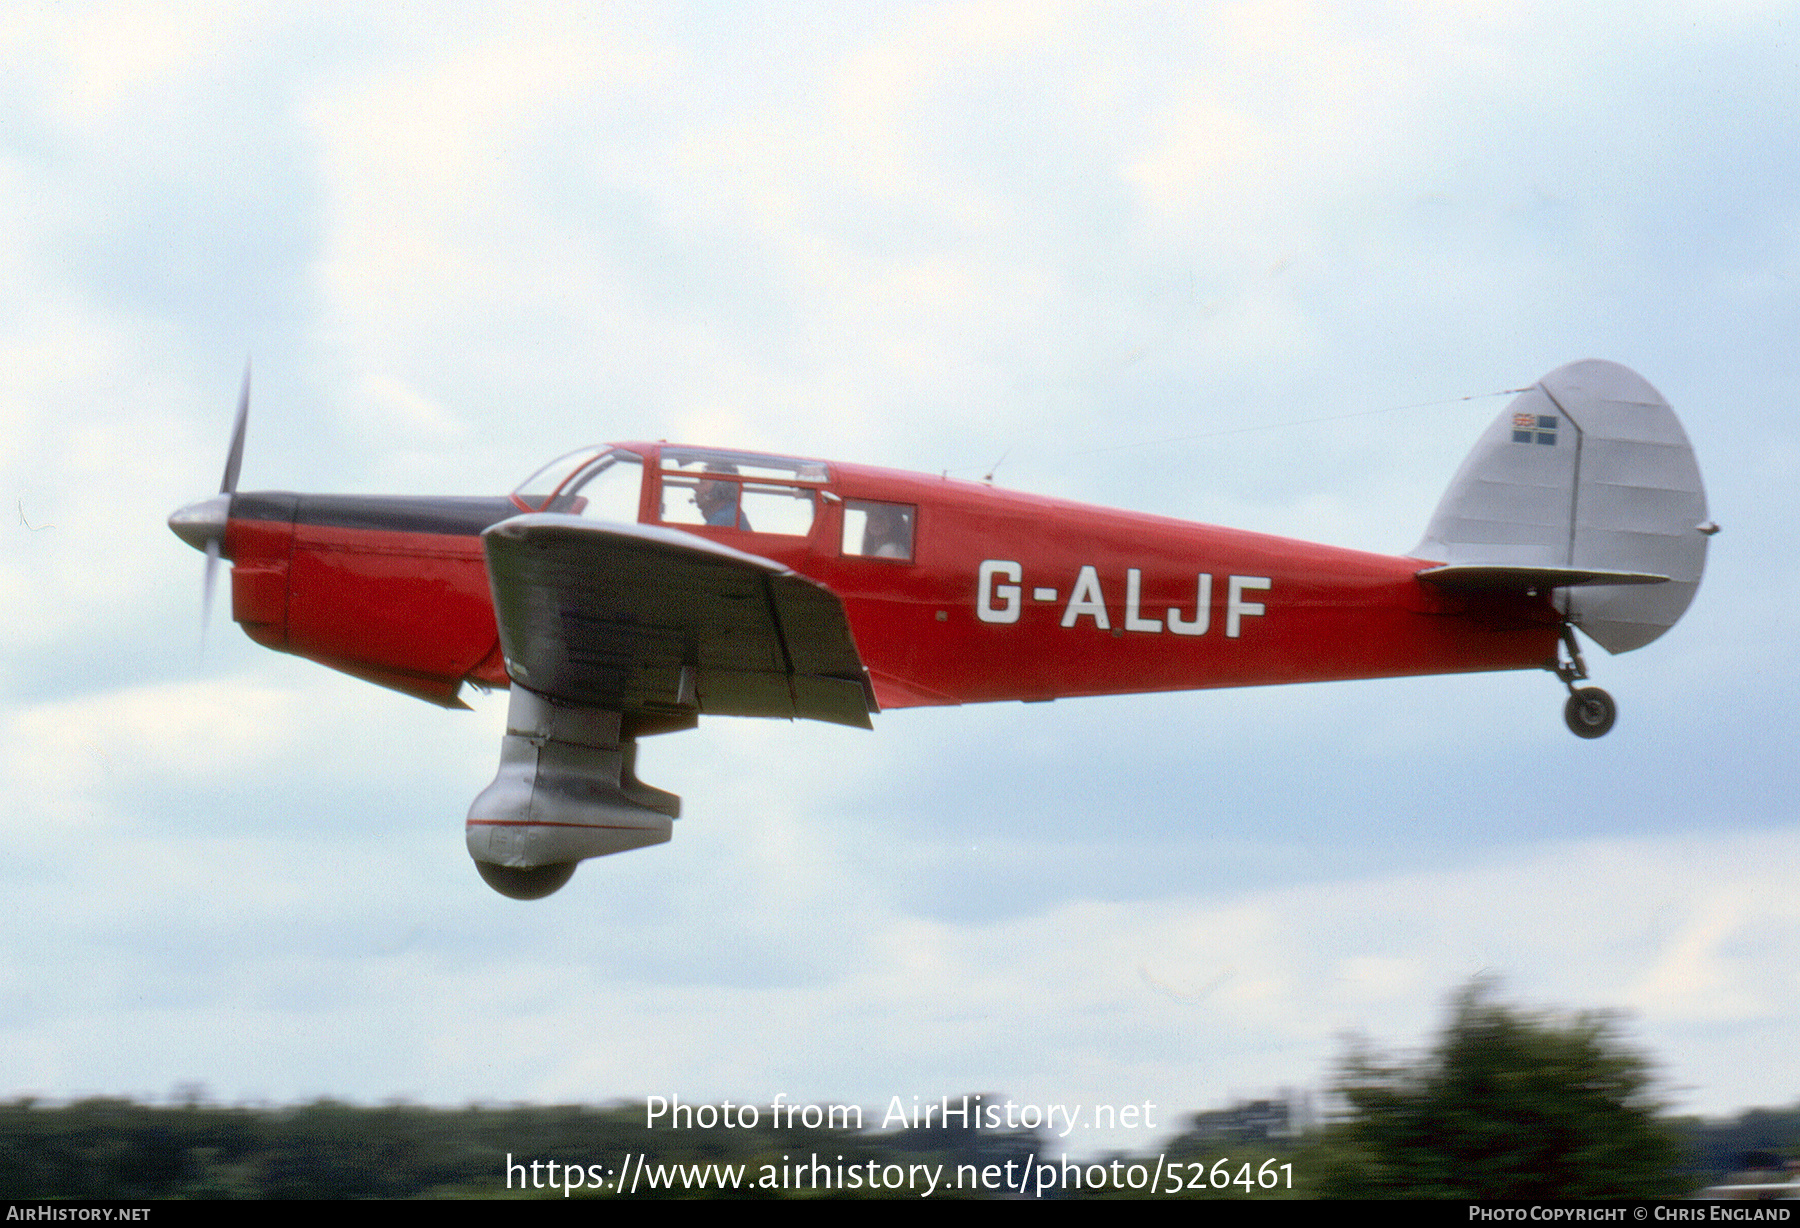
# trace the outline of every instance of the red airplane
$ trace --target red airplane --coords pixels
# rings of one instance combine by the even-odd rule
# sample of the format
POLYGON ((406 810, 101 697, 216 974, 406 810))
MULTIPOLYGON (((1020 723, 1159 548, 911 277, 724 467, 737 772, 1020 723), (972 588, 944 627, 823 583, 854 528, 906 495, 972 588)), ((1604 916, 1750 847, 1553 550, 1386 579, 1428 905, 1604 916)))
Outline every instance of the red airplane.
POLYGON ((218 557, 232 562, 232 615, 257 642, 450 708, 465 684, 512 690, 498 774, 467 815, 467 844, 485 881, 508 897, 539 898, 563 886, 579 860, 669 840, 680 799, 636 780, 636 738, 695 727, 700 715, 803 717, 865 727, 885 708, 1530 668, 1553 670, 1569 689, 1564 718, 1579 737, 1602 737, 1615 721, 1614 701, 1587 678, 1575 629, 1616 654, 1651 642, 1680 619, 1700 583, 1711 524, 1694 453, 1672 408, 1643 378, 1619 365, 1591 360, 1559 368, 1514 400, 1475 445, 1413 552, 1391 557, 1022 494, 975 483, 816 460, 659 443, 619 443, 570 452, 503 498, 367 497, 236 491, 247 413, 247 377, 220 494, 174 513, 170 528, 208 556, 208 593, 218 557))

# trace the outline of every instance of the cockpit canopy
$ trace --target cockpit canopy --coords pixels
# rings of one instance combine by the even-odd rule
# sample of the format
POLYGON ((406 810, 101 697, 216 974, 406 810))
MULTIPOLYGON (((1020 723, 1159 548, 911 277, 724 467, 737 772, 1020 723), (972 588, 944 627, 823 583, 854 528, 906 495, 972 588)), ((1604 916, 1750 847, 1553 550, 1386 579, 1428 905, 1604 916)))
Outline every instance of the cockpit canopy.
MULTIPOLYGON (((816 516, 818 492, 831 478, 824 462, 718 449, 663 446, 651 450, 658 456, 658 501, 652 519, 669 525, 727 527, 747 532, 802 537, 809 535, 816 516)), ((545 466, 512 493, 512 503, 524 512, 558 512, 617 522, 637 522, 645 470, 645 454, 618 445, 597 445, 572 452, 545 466)))
POLYGON ((825 462, 719 449, 640 444, 631 446, 593 445, 567 454, 540 469, 510 495, 512 503, 523 512, 556 512, 618 523, 636 523, 649 498, 647 521, 681 527, 713 527, 772 536, 809 537, 823 512, 822 499, 841 508, 837 523, 840 556, 910 563, 914 556, 914 504, 841 497, 829 489, 833 474, 825 462), (652 492, 644 492, 647 457, 656 459, 652 492))

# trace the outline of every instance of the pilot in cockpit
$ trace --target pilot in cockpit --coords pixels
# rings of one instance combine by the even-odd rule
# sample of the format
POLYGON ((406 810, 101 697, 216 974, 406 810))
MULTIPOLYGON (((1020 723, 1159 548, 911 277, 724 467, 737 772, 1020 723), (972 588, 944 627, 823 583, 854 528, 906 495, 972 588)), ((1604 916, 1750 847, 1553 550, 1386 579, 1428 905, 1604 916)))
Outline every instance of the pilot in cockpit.
MULTIPOLYGON (((740 506, 741 488, 739 482, 724 480, 701 480, 696 486, 694 499, 707 525, 719 527, 729 527, 751 532, 751 527, 740 506)), ((706 473, 738 473, 737 466, 728 463, 708 464, 706 473)))

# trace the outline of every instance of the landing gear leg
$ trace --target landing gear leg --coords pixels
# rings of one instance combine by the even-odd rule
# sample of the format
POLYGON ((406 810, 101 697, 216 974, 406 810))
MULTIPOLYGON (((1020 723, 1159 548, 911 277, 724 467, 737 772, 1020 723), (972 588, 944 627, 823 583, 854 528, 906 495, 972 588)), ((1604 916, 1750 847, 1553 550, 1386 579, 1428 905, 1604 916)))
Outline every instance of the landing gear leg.
POLYGON ((1604 736, 1613 726, 1617 715, 1616 703, 1606 691, 1597 687, 1576 687, 1575 682, 1587 679, 1588 675, 1582 655, 1572 627, 1566 623, 1562 626, 1562 640, 1570 655, 1567 663, 1558 658, 1554 671, 1568 688, 1570 694, 1564 709, 1565 722, 1572 732, 1585 739, 1594 739, 1604 736))

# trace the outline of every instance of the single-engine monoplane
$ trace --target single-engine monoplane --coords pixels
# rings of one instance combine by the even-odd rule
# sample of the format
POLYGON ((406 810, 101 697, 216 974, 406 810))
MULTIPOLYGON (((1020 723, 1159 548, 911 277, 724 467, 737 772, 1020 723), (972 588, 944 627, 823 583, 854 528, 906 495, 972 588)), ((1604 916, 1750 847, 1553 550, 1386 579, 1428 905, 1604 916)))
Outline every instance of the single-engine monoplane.
POLYGON ((1681 617, 1699 586, 1711 533, 1700 472, 1680 421, 1657 390, 1624 366, 1591 360, 1559 368, 1516 397, 1478 440, 1413 550, 1393 557, 1016 493, 984 484, 804 458, 657 442, 590 446, 553 461, 505 498, 371 497, 237 491, 249 402, 247 376, 219 495, 176 511, 169 526, 207 556, 207 600, 218 559, 230 560, 233 617, 256 642, 450 708, 465 685, 511 688, 498 774, 467 813, 466 842, 484 880, 508 897, 539 898, 563 886, 579 860, 668 841, 681 799, 636 779, 637 739, 694 727, 702 715, 808 718, 864 727, 887 708, 1532 668, 1551 670, 1568 689, 1564 719, 1577 736, 1596 739, 1613 727, 1615 703, 1588 679, 1577 632, 1616 654, 1653 642, 1681 617))

